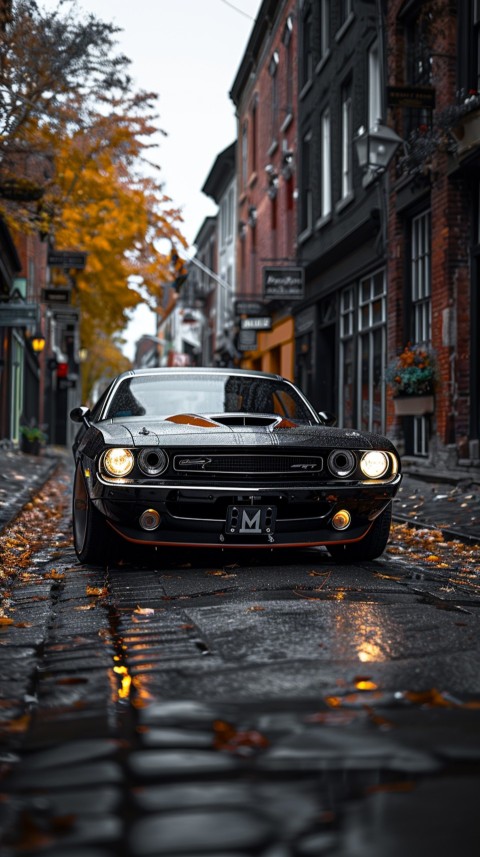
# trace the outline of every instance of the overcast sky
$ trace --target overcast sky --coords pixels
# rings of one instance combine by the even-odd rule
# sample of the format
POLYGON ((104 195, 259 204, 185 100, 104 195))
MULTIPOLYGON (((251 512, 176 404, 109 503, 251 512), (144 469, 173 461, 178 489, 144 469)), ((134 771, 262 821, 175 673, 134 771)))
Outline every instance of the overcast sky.
MULTIPOLYGON (((119 49, 132 60, 131 73, 138 88, 159 92, 159 123, 168 136, 162 139, 155 158, 160 165, 165 191, 183 212, 183 231, 188 243, 192 243, 205 217, 216 212, 216 205, 200 191, 218 153, 228 146, 236 137, 235 109, 229 94, 262 0, 137 0, 78 0, 74 6, 120 26, 124 31, 118 35, 119 49)), ((137 311, 135 324, 129 325, 128 336, 130 344, 127 351, 129 357, 133 356, 133 340, 143 333, 153 333, 154 323, 149 313, 137 311)), ((50 9, 58 5, 56 0, 40 0, 40 5, 50 9)))

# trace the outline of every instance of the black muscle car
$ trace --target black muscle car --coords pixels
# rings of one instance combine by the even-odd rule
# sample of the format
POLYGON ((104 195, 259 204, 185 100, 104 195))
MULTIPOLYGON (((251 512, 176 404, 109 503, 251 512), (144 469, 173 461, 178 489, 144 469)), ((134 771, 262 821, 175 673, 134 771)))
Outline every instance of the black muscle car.
POLYGON ((385 437, 349 429, 333 428, 327 414, 317 413, 296 385, 277 375, 248 370, 172 368, 127 371, 114 380, 92 410, 76 407, 70 414, 72 420, 82 424, 74 445, 75 465, 73 521, 75 551, 81 563, 106 564, 119 554, 123 541, 151 547, 166 546, 273 549, 324 545, 337 561, 371 560, 384 552, 390 529, 392 500, 401 482, 400 461, 394 445, 385 437))

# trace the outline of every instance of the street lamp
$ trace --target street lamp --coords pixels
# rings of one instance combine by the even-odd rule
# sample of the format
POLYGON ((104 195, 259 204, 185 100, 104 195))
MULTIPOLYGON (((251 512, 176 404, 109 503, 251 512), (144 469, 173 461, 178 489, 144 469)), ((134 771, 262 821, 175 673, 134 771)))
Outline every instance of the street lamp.
POLYGON ((33 351, 37 354, 41 353, 44 349, 46 340, 41 331, 37 331, 31 338, 31 344, 33 351))
POLYGON ((364 173, 363 188, 378 179, 377 185, 380 205, 380 229, 377 241, 381 242, 381 247, 377 242, 377 251, 381 255, 386 251, 387 243, 387 219, 388 215, 386 182, 387 176, 386 171, 398 148, 404 141, 394 130, 378 122, 368 130, 362 125, 355 134, 353 140, 356 150, 359 164, 364 173))
POLYGON ((377 123, 368 130, 363 126, 358 129, 354 137, 354 142, 360 167, 365 171, 369 171, 377 175, 383 174, 388 167, 398 148, 404 141, 390 127, 377 123))

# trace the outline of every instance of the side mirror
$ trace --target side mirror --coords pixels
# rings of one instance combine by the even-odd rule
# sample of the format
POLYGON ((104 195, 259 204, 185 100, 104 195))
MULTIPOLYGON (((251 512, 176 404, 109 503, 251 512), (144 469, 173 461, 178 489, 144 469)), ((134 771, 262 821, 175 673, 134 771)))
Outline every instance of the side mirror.
POLYGON ((327 426, 335 426, 337 422, 337 418, 333 413, 324 411, 320 411, 319 416, 322 423, 327 426))
POLYGON ((82 423, 89 427, 90 423, 91 413, 89 408, 82 406, 77 407, 70 411, 70 419, 74 422, 78 423, 82 423))

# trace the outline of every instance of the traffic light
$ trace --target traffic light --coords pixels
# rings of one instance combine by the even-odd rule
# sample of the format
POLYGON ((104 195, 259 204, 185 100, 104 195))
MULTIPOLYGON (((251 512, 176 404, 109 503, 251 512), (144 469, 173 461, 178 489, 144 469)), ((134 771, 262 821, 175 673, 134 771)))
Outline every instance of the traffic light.
POLYGON ((174 279, 171 285, 178 292, 179 292, 188 275, 188 271, 186 263, 178 254, 175 249, 172 249, 170 256, 170 268, 174 277, 174 279))

